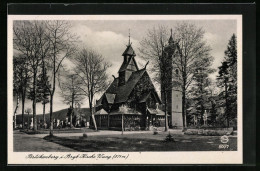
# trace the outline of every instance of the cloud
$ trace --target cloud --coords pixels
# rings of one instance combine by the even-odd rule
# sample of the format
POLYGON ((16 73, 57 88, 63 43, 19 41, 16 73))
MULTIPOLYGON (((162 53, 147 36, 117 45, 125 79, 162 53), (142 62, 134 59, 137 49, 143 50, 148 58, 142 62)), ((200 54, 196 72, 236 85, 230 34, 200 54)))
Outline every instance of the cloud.
MULTIPOLYGON (((214 58, 214 63, 213 61, 212 68, 213 68, 217 70, 223 60, 224 56, 224 52, 223 49, 225 49, 226 44, 224 43, 220 35, 211 33, 212 32, 206 32, 204 35, 204 39, 206 40, 208 45, 210 45, 211 49, 211 54, 214 58)), ((215 79, 217 75, 217 72, 213 73, 209 76, 213 79, 215 79)))
MULTIPOLYGON (((117 73, 123 61, 122 53, 123 53, 128 43, 128 37, 111 31, 96 31, 91 29, 85 25, 78 25, 74 27, 73 26, 72 31, 78 35, 79 35, 81 43, 80 47, 84 46, 88 48, 92 49, 96 51, 102 55, 106 61, 110 62, 112 65, 108 70, 108 74, 111 75, 111 80, 113 75, 117 76, 118 74, 117 73)), ((138 53, 137 48, 138 50, 139 41, 132 38, 131 37, 132 46, 134 49, 136 53, 138 53)), ((141 59, 137 59, 138 63, 143 61, 141 59)))

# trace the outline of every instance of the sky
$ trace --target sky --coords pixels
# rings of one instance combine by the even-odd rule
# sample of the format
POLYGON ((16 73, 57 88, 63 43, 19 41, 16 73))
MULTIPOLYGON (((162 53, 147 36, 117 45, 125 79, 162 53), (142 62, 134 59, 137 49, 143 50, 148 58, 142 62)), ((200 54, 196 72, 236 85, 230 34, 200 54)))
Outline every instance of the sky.
MULTIPOLYGON (((100 53, 106 61, 110 62, 112 65, 108 70, 109 80, 113 79, 112 75, 118 76, 118 71, 123 61, 122 53, 123 53, 128 43, 129 29, 130 30, 132 46, 136 53, 136 57, 135 58, 140 68, 142 68, 146 62, 141 59, 138 51, 139 43, 145 36, 148 29, 150 29, 159 25, 164 25, 168 27, 170 33, 170 28, 172 28, 174 33, 174 28, 179 21, 173 20, 165 20, 161 21, 151 20, 83 20, 81 21, 70 21, 72 26, 71 31, 79 36, 80 46, 92 49, 100 53)), ((224 52, 226 49, 228 42, 232 35, 232 34, 237 32, 236 20, 196 20, 186 21, 194 24, 198 27, 202 27, 205 32, 204 38, 211 47, 211 55, 215 58, 212 67, 213 68, 217 69, 224 57, 224 52)), ((62 99, 59 94, 59 89, 58 87, 54 97, 54 111, 60 110, 68 107, 68 105, 64 104, 62 99)), ((37 114, 42 114, 42 106, 39 102, 37 105, 37 114)), ((29 107, 32 108, 32 102, 28 100, 26 101, 25 108, 29 107)), ((88 107, 88 101, 84 99, 82 107, 88 107)), ((210 77, 214 79, 216 78, 217 72, 215 72, 210 77)), ((49 113, 49 105, 46 105, 46 113, 49 113)), ((21 104, 18 109, 18 113, 21 113, 21 104)), ((69 61, 65 61, 65 64, 69 65, 69 61)), ((15 107, 16 103, 15 98, 13 106, 15 107)), ((99 99, 98 95, 95 99, 99 99)), ((148 66, 148 68, 153 66, 148 66)))

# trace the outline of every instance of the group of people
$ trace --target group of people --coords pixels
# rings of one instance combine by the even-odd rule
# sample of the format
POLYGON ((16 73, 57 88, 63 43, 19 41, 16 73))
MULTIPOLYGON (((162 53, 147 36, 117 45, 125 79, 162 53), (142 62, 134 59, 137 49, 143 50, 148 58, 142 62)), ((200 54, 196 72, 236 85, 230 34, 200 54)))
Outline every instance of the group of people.
MULTIPOLYGON (((54 117, 53 122, 53 128, 55 129, 59 129, 69 127, 75 127, 78 128, 83 127, 87 127, 89 125, 87 121, 85 119, 81 120, 78 120, 74 122, 74 125, 72 121, 72 126, 71 125, 71 123, 67 117, 66 120, 55 119, 54 117)), ((50 124, 46 122, 43 122, 43 120, 38 120, 37 125, 37 129, 45 129, 49 128, 50 124)), ((25 128, 32 129, 33 127, 33 118, 31 118, 29 122, 25 122, 25 128)), ((22 127, 22 124, 20 124, 19 127, 22 127)))

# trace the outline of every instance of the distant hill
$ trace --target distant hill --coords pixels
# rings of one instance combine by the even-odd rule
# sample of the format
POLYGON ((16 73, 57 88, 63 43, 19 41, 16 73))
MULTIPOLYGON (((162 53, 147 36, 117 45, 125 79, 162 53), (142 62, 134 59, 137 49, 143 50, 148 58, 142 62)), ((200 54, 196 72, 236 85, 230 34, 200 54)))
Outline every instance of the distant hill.
MULTIPOLYGON (((54 112, 53 113, 53 119, 66 120, 68 109, 64 109, 54 112)), ((82 108, 81 111, 85 114, 85 118, 86 118, 88 122, 91 115, 89 108, 82 108)), ((21 124, 22 122, 22 114, 18 114, 17 116, 16 114, 16 122, 17 124, 21 124)), ((43 120, 43 114, 38 114, 36 115, 37 119, 38 120, 43 120)), ((46 115, 45 113, 46 122, 49 123, 50 115, 48 112, 46 115)), ((25 122, 27 122, 28 118, 28 113, 27 115, 25 112, 24 117, 25 122)), ((32 114, 30 114, 29 117, 29 119, 32 118, 32 114)))

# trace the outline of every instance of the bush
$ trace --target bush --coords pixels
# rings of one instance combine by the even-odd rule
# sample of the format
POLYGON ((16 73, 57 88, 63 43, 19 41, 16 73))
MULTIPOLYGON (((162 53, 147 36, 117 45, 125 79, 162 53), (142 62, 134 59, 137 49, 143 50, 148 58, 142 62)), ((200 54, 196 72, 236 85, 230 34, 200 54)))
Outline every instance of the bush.
POLYGON ((87 138, 88 137, 86 133, 83 133, 83 138, 87 138))
POLYGON ((184 134, 189 135, 197 135, 198 134, 198 130, 189 130, 189 129, 185 131, 184 134))
POLYGON ((169 133, 166 137, 164 141, 167 142, 175 142, 175 141, 171 134, 169 133))
POLYGON ((45 140, 51 141, 51 142, 57 138, 56 136, 52 135, 53 136, 48 135, 43 138, 45 140))
POLYGON ((224 129, 220 129, 214 128, 216 129, 189 129, 184 132, 184 134, 189 135, 197 135, 212 136, 216 136, 229 135, 233 132, 232 130, 228 130, 227 128, 227 130, 223 128, 224 129))
POLYGON ((158 132, 157 128, 154 128, 153 133, 153 135, 157 135, 158 133, 158 132))
POLYGON ((157 135, 158 133, 158 131, 155 131, 154 130, 153 135, 157 135))

